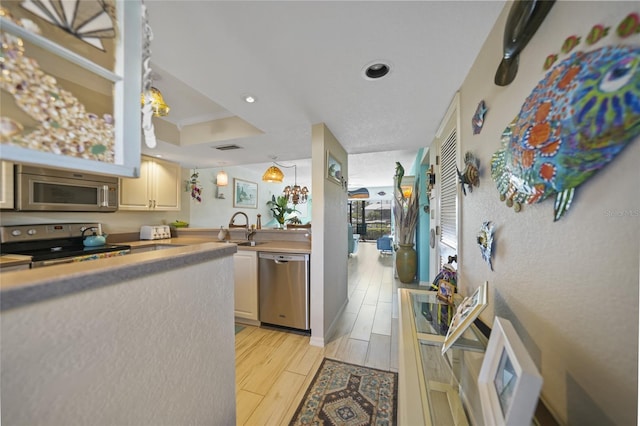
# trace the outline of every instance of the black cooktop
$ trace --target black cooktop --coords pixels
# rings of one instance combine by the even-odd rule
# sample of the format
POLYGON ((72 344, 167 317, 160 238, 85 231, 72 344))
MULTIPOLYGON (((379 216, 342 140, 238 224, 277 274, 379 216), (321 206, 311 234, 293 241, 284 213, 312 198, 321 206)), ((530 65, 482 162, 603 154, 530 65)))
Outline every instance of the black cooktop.
POLYGON ((130 245, 106 244, 101 246, 89 247, 85 247, 82 242, 82 238, 68 238, 55 240, 7 243, 2 245, 2 253, 31 256, 33 261, 57 259, 125 250, 130 250, 130 245))

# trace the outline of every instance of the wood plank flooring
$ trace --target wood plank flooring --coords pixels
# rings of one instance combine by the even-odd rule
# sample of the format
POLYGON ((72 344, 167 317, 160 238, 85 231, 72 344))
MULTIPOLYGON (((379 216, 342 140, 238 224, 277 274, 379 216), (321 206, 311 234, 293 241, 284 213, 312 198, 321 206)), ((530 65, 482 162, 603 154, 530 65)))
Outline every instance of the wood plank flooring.
POLYGON ((237 425, 279 425, 288 424, 324 357, 388 371, 398 371, 397 337, 398 329, 397 288, 402 287, 417 287, 404 285, 393 277, 392 255, 380 255, 374 243, 360 242, 358 252, 348 260, 348 286, 349 302, 338 323, 336 331, 324 349, 309 345, 309 337, 270 329, 248 326, 236 335, 236 387, 237 425))

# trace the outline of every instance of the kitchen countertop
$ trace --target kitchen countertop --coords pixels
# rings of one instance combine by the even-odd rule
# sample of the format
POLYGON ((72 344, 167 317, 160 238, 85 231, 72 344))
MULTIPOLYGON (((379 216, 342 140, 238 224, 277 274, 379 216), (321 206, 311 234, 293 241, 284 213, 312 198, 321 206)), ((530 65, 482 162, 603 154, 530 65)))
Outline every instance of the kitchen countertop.
MULTIPOLYGON (((0 282, 0 310, 6 310, 29 304, 59 297, 78 292, 115 284, 125 281, 185 266, 232 255, 237 252, 237 245, 206 241, 192 241, 188 244, 186 239, 179 244, 165 249, 76 263, 70 263, 19 271, 3 272, 0 282)), ((157 244, 158 240, 151 242, 157 244)))
POLYGON ((31 261, 31 257, 29 256, 9 254, 2 254, 0 257, 0 269, 4 267, 24 265, 26 264, 28 265, 31 261))
MULTIPOLYGON (((82 262, 64 264, 25 270, 4 272, 0 281, 0 310, 5 310, 90 289, 113 284, 138 277, 160 272, 189 264, 196 263, 234 254, 239 251, 294 253, 311 253, 311 243, 307 241, 258 241, 255 246, 238 245, 232 242, 220 242, 208 236, 196 235, 187 235, 168 239, 121 242, 132 247, 133 252, 128 255, 82 262), (162 249, 136 253, 134 248, 154 247, 162 249)), ((31 257, 7 254, 0 256, 1 266, 12 266, 29 263, 31 257)))
MULTIPOLYGON (((311 246, 310 242, 285 241, 258 241, 256 246, 249 246, 237 245, 237 250, 242 251, 255 251, 311 254, 311 246)), ((153 240, 131 241, 121 243, 129 245, 134 249, 142 247, 157 246, 187 246, 196 244, 200 244, 208 242, 215 242, 222 245, 235 246, 234 242, 226 242, 222 243, 207 237, 176 237, 176 238, 153 240)))

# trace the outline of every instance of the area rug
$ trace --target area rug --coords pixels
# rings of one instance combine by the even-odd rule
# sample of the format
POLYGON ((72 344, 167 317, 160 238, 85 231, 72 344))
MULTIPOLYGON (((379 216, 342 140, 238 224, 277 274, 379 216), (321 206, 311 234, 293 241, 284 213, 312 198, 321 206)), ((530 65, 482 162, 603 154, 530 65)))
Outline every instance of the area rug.
POLYGON ((359 425, 395 425, 397 414, 397 373, 380 370, 347 363, 325 358, 306 392, 291 421, 290 425, 341 425, 354 426, 359 425))
POLYGON ((245 328, 244 326, 236 325, 235 326, 235 334, 236 334, 245 328))

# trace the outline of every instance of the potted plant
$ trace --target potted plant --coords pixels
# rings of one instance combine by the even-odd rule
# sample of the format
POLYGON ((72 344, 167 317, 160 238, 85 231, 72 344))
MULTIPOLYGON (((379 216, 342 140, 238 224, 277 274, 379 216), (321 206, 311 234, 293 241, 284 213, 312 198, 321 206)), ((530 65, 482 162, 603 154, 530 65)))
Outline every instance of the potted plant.
POLYGON ((299 212, 294 208, 288 207, 288 197, 284 196, 278 196, 276 199, 275 195, 272 195, 272 199, 269 201, 267 203, 274 217, 278 223, 280 228, 284 228, 285 218, 285 214, 289 214, 295 212, 299 212))
POLYGON ((414 180, 413 187, 403 188, 402 183, 404 175, 404 169, 400 163, 396 161, 396 169, 394 195, 395 200, 393 209, 396 231, 395 241, 397 245, 396 260, 396 267, 400 281, 404 283, 408 283, 413 282, 417 268, 417 254, 413 247, 416 227, 418 219, 419 205, 418 179, 414 180))

